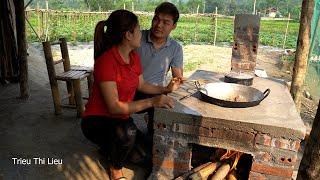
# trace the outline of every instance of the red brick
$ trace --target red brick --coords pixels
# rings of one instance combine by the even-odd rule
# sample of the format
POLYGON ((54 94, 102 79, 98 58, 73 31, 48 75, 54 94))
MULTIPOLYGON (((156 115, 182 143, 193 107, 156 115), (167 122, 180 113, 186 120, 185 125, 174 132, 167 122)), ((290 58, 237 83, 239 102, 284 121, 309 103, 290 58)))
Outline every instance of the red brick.
POLYGON ((254 134, 240 131, 232 130, 216 129, 212 129, 212 137, 220 139, 233 140, 231 141, 243 142, 249 144, 253 144, 254 140, 254 134))
POLYGON ((163 123, 155 123, 154 125, 154 129, 158 129, 162 131, 167 129, 167 125, 163 123))
POLYGON ((300 148, 300 142, 302 141, 298 140, 293 141, 291 142, 291 146, 290 149, 294 151, 298 152, 300 148))
POLYGON ((257 134, 255 137, 255 144, 265 145, 266 146, 270 146, 271 144, 271 137, 265 134, 257 134))
POLYGON ((271 142, 271 146, 274 147, 275 147, 283 149, 287 149, 287 150, 291 149, 290 146, 290 141, 286 139, 281 139, 273 138, 271 142))
POLYGON ((257 173, 251 171, 249 175, 249 180, 267 180, 267 177, 266 179, 265 175, 258 173, 257 173))
POLYGON ((267 174, 275 176, 288 177, 292 177, 293 169, 294 168, 289 168, 277 167, 264 164, 255 162, 252 164, 251 171, 260 173, 265 174, 267 174))
POLYGON ((188 141, 184 139, 177 139, 175 140, 174 140, 173 144, 173 148, 178 149, 184 148, 188 148, 189 149, 188 145, 188 141))
POLYGON ((255 160, 260 161, 268 162, 273 159, 272 158, 272 157, 270 153, 264 152, 259 152, 254 158, 255 160))
POLYGON ((212 135, 212 133, 210 129, 205 127, 195 126, 183 124, 179 124, 175 123, 173 126, 173 132, 177 132, 185 134, 195 135, 198 136, 211 137, 212 135))
POLYGON ((165 159, 160 159, 156 157, 153 157, 153 166, 168 169, 173 169, 179 171, 187 171, 191 169, 190 165, 190 161, 186 162, 181 162, 177 160, 172 160, 164 158, 165 159))
POLYGON ((295 165, 297 161, 297 155, 296 155, 292 157, 281 157, 277 159, 278 163, 281 163, 287 165, 295 165))
POLYGON ((158 149, 153 148, 153 156, 159 158, 164 158, 164 157, 168 159, 180 159, 184 161, 191 160, 192 153, 191 151, 187 151, 181 152, 171 149, 171 148, 165 151, 165 152, 157 150, 158 149))

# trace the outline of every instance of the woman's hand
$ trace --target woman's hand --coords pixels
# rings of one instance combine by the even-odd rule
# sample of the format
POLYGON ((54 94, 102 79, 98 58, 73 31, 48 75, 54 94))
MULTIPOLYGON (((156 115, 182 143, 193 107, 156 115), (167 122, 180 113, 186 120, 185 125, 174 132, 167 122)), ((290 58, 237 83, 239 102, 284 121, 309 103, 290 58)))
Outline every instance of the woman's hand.
POLYGON ((172 78, 170 82, 167 86, 166 89, 167 93, 168 93, 172 92, 176 90, 180 87, 181 84, 183 84, 184 80, 182 77, 174 77, 176 78, 172 78))
POLYGON ((156 96, 152 98, 152 106, 155 107, 164 107, 169 109, 174 107, 174 102, 172 98, 165 95, 158 95, 160 96, 156 96))

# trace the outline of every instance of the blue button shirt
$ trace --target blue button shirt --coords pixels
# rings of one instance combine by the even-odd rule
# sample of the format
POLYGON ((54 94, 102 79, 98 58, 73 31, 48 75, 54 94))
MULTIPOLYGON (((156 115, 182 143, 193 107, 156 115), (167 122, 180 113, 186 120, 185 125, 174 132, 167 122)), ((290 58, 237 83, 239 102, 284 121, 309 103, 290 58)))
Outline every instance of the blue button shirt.
POLYGON ((150 35, 150 30, 142 30, 141 46, 137 50, 138 54, 140 55, 143 73, 144 80, 152 84, 166 86, 166 77, 170 67, 183 68, 183 55, 182 46, 176 41, 168 37, 165 44, 159 49, 155 49, 151 40, 150 35))

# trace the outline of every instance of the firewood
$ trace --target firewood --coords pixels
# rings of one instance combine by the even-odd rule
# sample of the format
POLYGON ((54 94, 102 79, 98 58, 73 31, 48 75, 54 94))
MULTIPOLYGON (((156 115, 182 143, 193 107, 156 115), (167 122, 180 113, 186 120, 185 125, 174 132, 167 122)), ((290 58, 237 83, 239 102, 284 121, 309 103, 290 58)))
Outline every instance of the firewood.
POLYGON ((192 174, 189 178, 192 180, 198 180, 207 179, 209 175, 213 173, 221 164, 221 162, 214 162, 203 168, 197 172, 192 174))
POLYGON ((222 179, 226 178, 227 175, 230 169, 230 165, 226 163, 223 164, 218 168, 216 173, 211 177, 211 180, 224 180, 222 179))
POLYGON ((236 172, 237 171, 233 170, 228 174, 226 179, 229 180, 237 180, 236 173, 236 172))
POLYGON ((212 164, 212 162, 208 162, 206 163, 196 167, 182 175, 174 179, 177 180, 183 180, 187 179, 187 177, 196 172, 197 172, 207 166, 211 164, 212 164))

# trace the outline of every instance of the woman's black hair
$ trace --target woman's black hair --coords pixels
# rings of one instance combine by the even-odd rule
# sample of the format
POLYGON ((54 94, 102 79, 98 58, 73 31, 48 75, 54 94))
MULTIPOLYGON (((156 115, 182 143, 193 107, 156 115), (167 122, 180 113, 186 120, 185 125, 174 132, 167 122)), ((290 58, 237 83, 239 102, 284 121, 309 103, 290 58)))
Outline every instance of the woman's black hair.
POLYGON ((94 40, 94 58, 95 60, 104 52, 109 49, 114 45, 120 44, 122 41, 126 32, 128 31, 133 32, 138 23, 138 17, 133 13, 129 11, 125 10, 116 10, 111 13, 107 20, 98 22, 95 29, 94 40))

